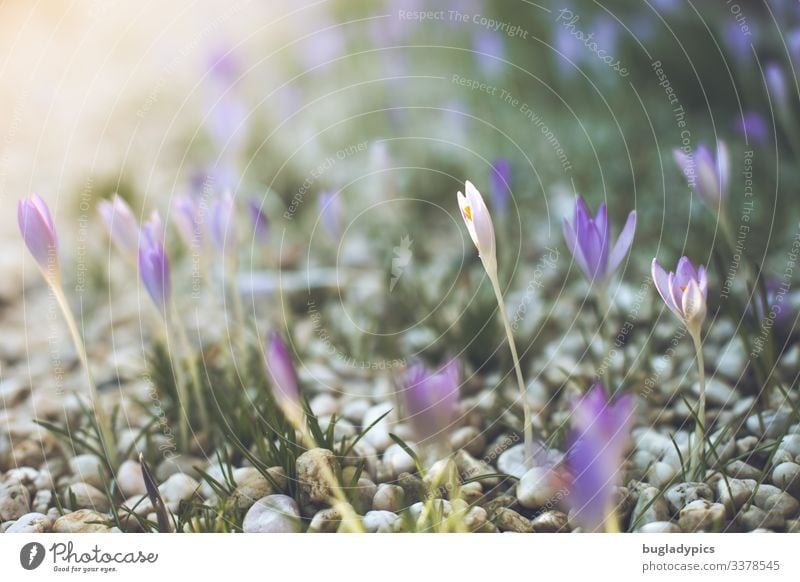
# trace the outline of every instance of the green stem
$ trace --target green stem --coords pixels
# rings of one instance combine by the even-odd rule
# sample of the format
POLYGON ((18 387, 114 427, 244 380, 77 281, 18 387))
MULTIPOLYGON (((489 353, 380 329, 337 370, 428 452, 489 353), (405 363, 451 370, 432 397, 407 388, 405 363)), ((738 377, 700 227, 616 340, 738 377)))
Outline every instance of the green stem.
POLYGON ((115 441, 112 428, 99 400, 99 393, 89 363, 84 341, 80 333, 68 302, 59 284, 51 282, 50 286, 65 319, 70 334, 82 365, 86 373, 90 391, 91 404, 97 426, 101 449, 112 469, 116 469, 116 452, 115 441))
MULTIPOLYGON (((191 378, 191 382, 197 406, 199 410, 202 428, 206 430, 209 426, 208 415, 204 401, 202 387, 197 366, 197 360, 191 346, 186 329, 179 319, 176 305, 173 298, 172 305, 171 314, 174 326, 177 331, 179 341, 181 345, 180 350, 189 359, 189 370, 191 378)), ((186 405, 187 409, 187 416, 191 408, 187 399, 186 405)), ((181 376, 183 373, 179 361, 177 367, 180 371, 181 376)), ((184 387, 184 397, 188 395, 184 387)))
POLYGON ((694 448, 692 454, 692 465, 699 478, 702 479, 702 469, 705 435, 705 411, 706 407, 705 374, 701 335, 700 330, 692 331, 690 330, 697 358, 699 378, 699 391, 694 448))
POLYGON ((508 319, 502 294, 496 274, 489 273, 489 277, 493 287, 497 300, 501 317, 503 323, 513 360, 519 389, 524 418, 523 422, 524 444, 524 462, 528 467, 533 458, 533 441, 532 416, 526 388, 524 381, 513 335, 510 323, 508 319))

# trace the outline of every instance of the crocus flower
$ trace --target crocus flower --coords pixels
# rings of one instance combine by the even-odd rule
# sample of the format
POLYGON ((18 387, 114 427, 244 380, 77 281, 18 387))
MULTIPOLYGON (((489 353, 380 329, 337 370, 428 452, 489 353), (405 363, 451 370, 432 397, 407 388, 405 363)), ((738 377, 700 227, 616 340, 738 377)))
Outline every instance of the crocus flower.
POLYGON ((266 243, 268 240, 269 232, 268 221, 267 217, 263 211, 260 201, 254 198, 252 198, 247 201, 248 208, 253 225, 254 236, 262 243, 266 243))
POLYGON ((476 62, 482 73, 487 76, 493 77, 499 74, 504 68, 505 50, 504 38, 499 32, 485 28, 480 28, 474 35, 472 41, 472 48, 475 53, 476 62))
POLYGON ((774 103, 776 108, 782 113, 788 112, 789 94, 786 78, 783 71, 780 66, 774 63, 769 63, 765 69, 765 74, 766 82, 769 94, 774 103))
POLYGON ((718 140, 716 159, 705 144, 700 144, 692 156, 677 148, 673 150, 673 156, 679 168, 684 175, 691 189, 700 196, 707 206, 715 212, 719 212, 726 197, 730 166, 727 147, 724 142, 718 140))
POLYGON ((34 193, 29 199, 23 199, 19 201, 17 211, 18 225, 25 243, 43 275, 49 282, 54 283, 60 279, 60 273, 57 253, 58 245, 56 230, 48 207, 44 200, 34 193))
POLYGON ((188 249, 206 248, 206 240, 204 224, 204 216, 203 208, 190 196, 177 196, 174 201, 171 216, 181 238, 188 249))
POLYGON ((597 214, 592 217, 582 197, 577 197, 574 217, 574 221, 571 225, 566 218, 563 222, 563 231, 566 243, 575 260, 590 282, 605 285, 624 259, 633 241, 636 224, 636 211, 631 211, 623 228, 612 250, 606 206, 602 203, 598 208, 597 214))
POLYGON ((300 407, 300 396, 296 371, 291 357, 285 344, 277 332, 271 331, 268 337, 265 355, 267 369, 274 392, 274 396, 286 415, 295 422, 299 419, 300 407))
POLYGON ((166 316, 171 290, 170 268, 163 241, 163 227, 159 215, 155 213, 143 227, 139 247, 139 268, 142 281, 151 298, 161 313, 166 316))
POLYGON ((458 412, 459 394, 459 365, 457 359, 452 359, 438 370, 434 371, 429 370, 420 362, 414 363, 405 374, 404 385, 401 396, 405 411, 413 428, 416 437, 420 443, 431 444, 440 442, 453 427, 458 412))
POLYGON ((511 194, 511 166, 509 160, 505 158, 499 158, 494 160, 490 169, 490 192, 492 197, 493 205, 497 210, 500 215, 505 215, 511 194))
POLYGON ((481 194, 470 181, 465 181, 466 195, 458 191, 458 201, 461 212, 469 233, 478 251, 481 260, 490 276, 495 276, 497 269, 495 235, 492 220, 481 194))
POLYGON ((586 531, 620 531, 615 512, 615 489, 621 478, 621 468, 629 441, 633 415, 634 403, 632 395, 625 395, 610 403, 602 384, 595 384, 574 406, 571 421, 570 445, 567 454, 571 486, 567 501, 574 511, 576 519, 586 531))
POLYGON ((114 194, 111 200, 101 200, 96 207, 110 239, 121 253, 127 257, 135 258, 137 254, 140 232, 136 218, 128 205, 118 194, 114 194))
POLYGON ((344 211, 340 194, 335 192, 327 191, 319 192, 318 199, 318 208, 320 213, 320 217, 323 227, 331 238, 338 241, 341 235, 343 216, 344 211))
POLYGON ((212 217, 211 224, 211 229, 212 239, 217 248, 226 256, 235 256, 237 245, 237 234, 234 198, 229 191, 223 195, 214 200, 211 213, 212 217))
POLYGON ((694 335, 699 333, 707 312, 706 305, 708 283, 706 269, 701 265, 697 270, 686 256, 679 260, 675 273, 667 274, 654 257, 652 264, 652 276, 656 289, 669 309, 683 321, 689 331, 694 335))
POLYGON ((759 144, 766 144, 769 138, 770 132, 766 121, 760 113, 754 112, 746 112, 741 116, 737 116, 734 127, 738 133, 748 141, 752 141, 759 144))

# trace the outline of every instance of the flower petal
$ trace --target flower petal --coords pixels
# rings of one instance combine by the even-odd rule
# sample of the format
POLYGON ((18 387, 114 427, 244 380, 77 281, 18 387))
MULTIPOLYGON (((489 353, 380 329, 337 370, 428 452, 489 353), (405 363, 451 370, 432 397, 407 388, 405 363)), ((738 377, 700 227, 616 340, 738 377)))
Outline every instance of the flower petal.
POLYGON ((635 232, 637 215, 635 211, 631 211, 623 228, 617 240, 608 260, 608 271, 609 275, 615 272, 626 255, 632 244, 634 238, 635 232))

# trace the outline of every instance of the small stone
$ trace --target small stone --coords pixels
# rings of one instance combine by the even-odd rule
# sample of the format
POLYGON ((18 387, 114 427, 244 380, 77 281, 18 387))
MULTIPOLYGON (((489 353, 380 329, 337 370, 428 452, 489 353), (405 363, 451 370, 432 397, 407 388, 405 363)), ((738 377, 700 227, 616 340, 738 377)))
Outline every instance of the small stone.
POLYGON ((289 496, 279 494, 265 497, 253 504, 245 516, 243 523, 243 532, 248 533, 301 533, 301 524, 299 508, 296 502, 289 496))
POLYGON ((14 482, 1 487, 0 490, 0 522, 13 521, 30 512, 30 496, 28 490, 24 485, 14 482))
POLYGON ((176 473, 171 476, 162 484, 158 488, 165 502, 172 502, 177 503, 191 499, 199 491, 199 484, 194 478, 182 473, 176 473))
POLYGON ((746 479, 759 480, 761 477, 761 471, 751 465, 740 460, 734 460, 727 464, 725 471, 729 476, 739 479, 746 479))
POLYGON ((749 532, 760 528, 781 529, 784 525, 784 519, 778 514, 771 511, 767 512, 751 504, 751 506, 745 510, 738 513, 736 517, 737 523, 741 526, 743 530, 749 532))
POLYGON ((646 428, 634 431, 633 436, 635 444, 637 449, 648 451, 657 458, 661 458, 669 451, 674 449, 673 443, 668 436, 660 433, 653 429, 646 428))
POLYGON ((788 493, 781 491, 768 497, 760 502, 757 495, 756 500, 757 506, 762 509, 774 512, 786 518, 794 518, 800 516, 800 503, 788 493))
POLYGON ((754 451, 758 447, 760 440, 755 436, 750 435, 737 440, 736 443, 736 451, 739 456, 744 456, 748 455, 754 451))
POLYGON ((460 496, 469 504, 476 504, 483 496, 483 488, 480 482, 475 481, 461 485, 460 490, 460 496))
POLYGON ((509 448, 500 454, 497 460, 497 465, 499 472, 521 479, 527 470, 524 460, 524 445, 520 444, 513 447, 509 448))
MULTIPOLYGON (((416 465, 414 460, 399 444, 395 443, 387 447, 383 455, 383 460, 393 478, 396 478, 399 474, 404 472, 413 473, 416 469, 416 465)), ((419 454, 416 444, 407 442, 408 447, 416 454, 419 454)))
POLYGON ((488 521, 488 515, 485 509, 478 506, 474 506, 469 509, 464 516, 464 525, 468 531, 473 532, 481 530, 484 528, 488 521))
POLYGON ((548 468, 534 467, 526 472, 522 477, 517 485, 517 497, 521 505, 527 508, 532 508, 543 507, 552 503, 556 493, 555 487, 553 485, 551 472, 548 468))
POLYGON ((258 500, 276 493, 269 480, 265 477, 256 469, 252 467, 244 467, 233 470, 233 478, 236 486, 232 494, 232 496, 238 508, 243 510, 247 510, 258 500))
POLYGON ((370 407, 365 413, 361 425, 364 429, 368 427, 373 423, 377 423, 364 435, 364 440, 373 446, 378 453, 382 453, 388 447, 394 443, 389 435, 390 431, 390 420, 394 419, 391 405, 386 403, 370 407), (381 418, 387 411, 389 414, 381 418))
POLYGON ((339 401, 328 393, 322 393, 312 398, 309 405, 315 416, 320 417, 327 416, 331 416, 339 412, 339 401))
POLYGON ((789 412, 784 410, 770 411, 762 413, 760 420, 758 415, 754 414, 747 418, 746 423, 746 427, 754 436, 766 436, 773 439, 778 438, 783 434, 788 425, 791 421, 791 416, 789 412), (761 420, 763 420, 763 430, 761 426, 761 420))
POLYGON ((568 531, 568 515, 560 511, 553 510, 542 513, 531 520, 531 524, 534 532, 541 533, 553 533, 563 531, 568 531))
POLYGON ((495 523, 500 531, 504 531, 520 533, 533 533, 533 528, 529 520, 517 512, 511 509, 503 508, 498 511, 495 515, 495 523))
POLYGON ((462 449, 466 451, 472 456, 477 457, 484 453, 486 446, 486 440, 482 433, 477 429, 471 426, 467 426, 456 429, 450 436, 450 444, 453 450, 458 450, 462 449))
POLYGON ((318 448, 308 450, 297 458, 296 464, 297 478, 301 491, 312 503, 325 503, 332 495, 330 480, 336 473, 336 457, 330 450, 318 448))
POLYGON ((136 495, 144 495, 147 493, 141 467, 137 461, 127 460, 122 462, 117 472, 117 484, 120 491, 124 497, 132 497, 136 495))
POLYGON ((750 499, 757 484, 756 481, 748 479, 738 479, 732 478, 727 480, 721 479, 716 484, 719 501, 725 505, 733 513, 742 507, 750 499))
POLYGON ((381 510, 368 511, 364 516, 363 521, 364 527, 368 533, 390 533, 395 531, 395 524, 397 524, 400 518, 397 514, 390 511, 381 510))
MULTIPOLYGON (((707 403, 723 407, 727 406, 736 400, 737 396, 734 390, 724 382, 717 378, 713 377, 708 379, 706 383, 706 393, 707 403)), ((692 387, 692 391, 695 396, 699 396, 699 384, 695 383, 692 387)))
POLYGON ((311 533, 335 533, 337 532, 342 521, 342 516, 340 512, 337 508, 327 508, 319 511, 314 515, 310 523, 308 531, 311 533))
POLYGON ((776 466, 772 473, 772 480, 773 484, 783 490, 788 492, 793 495, 800 495, 800 465, 792 462, 785 462, 776 466))
POLYGON ((31 508, 32 508, 34 512, 42 513, 46 513, 50 506, 52 500, 53 494, 50 489, 43 489, 36 492, 31 508))
POLYGON ((383 483, 378 486, 372 501, 372 506, 374 510, 397 513, 403 509, 404 505, 404 492, 403 488, 397 485, 383 483))
POLYGON ((633 519, 635 524, 640 527, 645 524, 660 521, 669 521, 669 511, 667 502, 656 487, 648 486, 639 491, 638 499, 633 511, 633 519))
POLYGON ((678 522, 681 529, 685 532, 692 532, 703 531, 708 532, 719 531, 726 516, 726 511, 725 506, 720 503, 713 503, 704 499, 700 499, 690 503, 680 511, 678 522))
POLYGON ((360 424, 366 412, 371 407, 371 403, 368 400, 359 398, 360 399, 351 400, 344 403, 341 408, 341 413, 342 417, 356 424, 360 424))
POLYGON ((80 509, 74 512, 67 513, 55 520, 52 529, 53 533, 114 533, 121 531, 117 528, 106 524, 110 520, 109 516, 89 509, 80 509))
POLYGON ((682 533, 681 528, 676 524, 670 521, 658 521, 645 524, 637 530, 640 533, 682 533))
POLYGON ((198 469, 205 469, 208 463, 201 458, 188 455, 175 455, 166 458, 157 465, 155 472, 155 477, 158 482, 164 482, 171 476, 178 473, 184 474, 195 479, 200 479, 201 475, 198 469))
POLYGON ((651 465, 647 473, 647 481, 653 486, 662 489, 672 481, 677 475, 677 471, 669 464, 661 462, 657 462, 651 465))
POLYGON ((778 448, 784 450, 788 451, 794 458, 800 455, 800 434, 787 434, 782 438, 778 448))
POLYGON ((63 494, 65 504, 73 509, 91 509, 103 513, 107 512, 110 508, 109 500, 105 493, 93 486, 86 483, 79 482, 68 486, 63 494), (73 504, 74 499, 74 508, 73 504))
POLYGON ((688 504, 699 499, 704 499, 710 501, 714 501, 714 494, 711 488, 707 484, 700 482, 685 482, 674 485, 667 490, 664 495, 672 512, 677 513, 688 504))
POLYGON ((409 473, 403 473, 398 476, 397 483, 403 490, 405 503, 415 503, 427 497, 428 490, 423 480, 416 476, 409 473))
POLYGON ((6 533, 48 533, 52 528, 53 524, 53 520, 49 517, 41 513, 34 512, 23 515, 12 524, 6 531, 6 533))
POLYGON ((105 465, 97 456, 90 454, 83 454, 72 458, 69 462, 69 467, 71 472, 75 478, 75 482, 83 482, 91 485, 99 489, 104 487, 104 482, 107 477, 107 473, 105 465))
POLYGON ((518 507, 518 503, 516 497, 508 494, 504 494, 496 497, 485 503, 483 506, 489 514, 490 516, 496 514, 501 508, 511 508, 518 507))
POLYGON ((489 475, 493 475, 497 473, 492 467, 483 461, 473 458, 467 451, 462 449, 456 452, 454 456, 454 460, 462 480, 478 480, 488 488, 497 486, 501 480, 497 477, 486 477, 489 475))

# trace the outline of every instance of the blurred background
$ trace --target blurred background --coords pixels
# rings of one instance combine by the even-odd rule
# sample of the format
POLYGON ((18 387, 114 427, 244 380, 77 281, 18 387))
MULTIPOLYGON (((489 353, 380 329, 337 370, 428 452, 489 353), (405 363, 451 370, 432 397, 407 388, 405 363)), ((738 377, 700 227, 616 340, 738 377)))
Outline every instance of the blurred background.
MULTIPOLYGON (((242 259, 245 270, 278 265, 287 270, 339 265, 380 272, 381 300, 376 302, 364 280, 353 298, 361 313, 343 309, 339 318, 378 337, 397 335, 419 321, 470 272, 462 267, 478 261, 458 215, 455 193, 468 178, 490 199, 497 226, 504 282, 523 290, 549 247, 564 253, 560 221, 571 214, 575 192, 585 196, 593 208, 605 200, 616 233, 630 209, 639 212, 637 239, 622 276, 637 288, 654 255, 669 263, 683 253, 707 264, 721 237, 714 218, 691 192, 673 160, 672 149, 726 141, 730 151, 729 210, 736 228, 747 191, 755 202, 745 251, 758 262, 781 272, 797 221, 797 81, 794 68, 800 61, 800 9, 792 1, 696 3, 678 0, 537 2, 462 0, 305 1, 159 2, 6 0, 0 4, 0 280, 0 293, 5 304, 18 302, 32 268, 15 225, 16 200, 36 191, 50 203, 59 230, 62 258, 74 273, 91 272, 109 253, 94 210, 97 201, 119 191, 142 219, 156 208, 168 217, 174 196, 211 189, 258 201, 271 221, 271 248, 264 252, 248 233, 242 259), (407 276, 406 290, 397 280, 397 264, 407 276)), ((562 256, 557 273, 566 274, 571 262, 562 256)), ((98 297, 105 285, 98 274, 98 297)))

